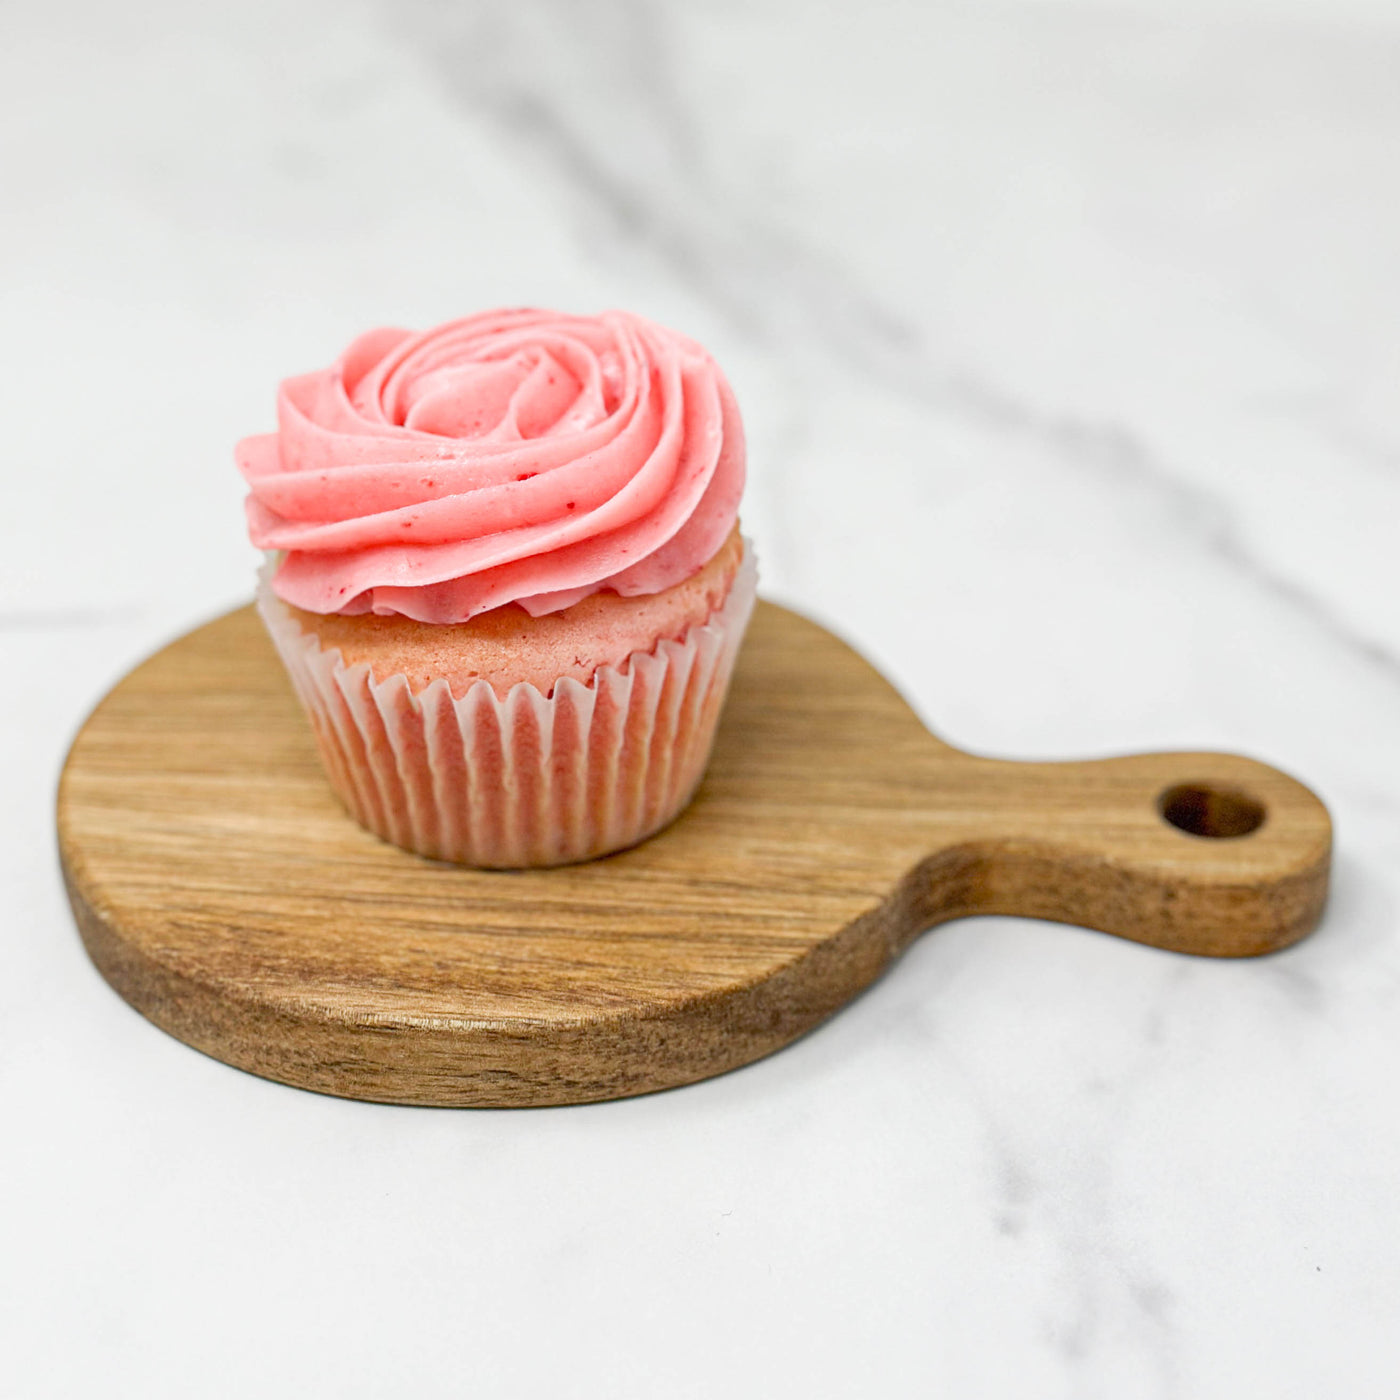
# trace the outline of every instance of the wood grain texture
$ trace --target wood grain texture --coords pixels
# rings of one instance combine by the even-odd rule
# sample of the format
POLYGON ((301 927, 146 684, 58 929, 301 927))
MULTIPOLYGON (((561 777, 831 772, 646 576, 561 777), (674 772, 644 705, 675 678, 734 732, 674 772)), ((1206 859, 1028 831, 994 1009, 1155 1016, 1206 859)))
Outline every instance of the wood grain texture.
POLYGON ((1283 947, 1314 927, 1325 900, 1331 841, 1328 811, 1308 789, 1276 770, 1236 755, 1171 753, 1072 763, 1013 763, 963 755, 932 736, 887 682, 839 640, 796 614, 760 602, 743 652, 711 767, 695 802, 670 829, 633 850, 583 865, 536 872, 483 872, 426 861, 378 841, 343 814, 321 773, 306 723, 251 607, 189 633, 136 669, 104 699, 75 740, 59 786, 59 854, 78 924, 93 961, 120 995, 170 1034, 232 1065, 290 1084, 349 1097, 426 1105, 543 1105, 622 1097, 703 1079, 769 1054, 821 1021, 864 987, 926 927, 967 914, 1022 914, 1075 923, 1180 952, 1240 957, 1283 947), (1162 814, 1199 831, 1249 831, 1218 839, 1177 829, 1162 814))

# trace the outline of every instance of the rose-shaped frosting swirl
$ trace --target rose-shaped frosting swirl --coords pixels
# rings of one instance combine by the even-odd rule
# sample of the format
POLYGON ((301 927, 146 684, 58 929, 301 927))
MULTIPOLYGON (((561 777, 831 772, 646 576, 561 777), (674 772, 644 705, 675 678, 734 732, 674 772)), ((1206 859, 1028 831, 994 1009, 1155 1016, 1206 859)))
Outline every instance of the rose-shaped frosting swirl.
POLYGON ((424 622, 452 623, 513 601, 537 616, 562 609, 603 588, 628 596, 660 592, 698 571, 734 527, 746 467, 742 427, 733 395, 716 364, 696 342, 627 312, 580 318, 538 309, 483 313, 419 333, 384 328, 360 336, 330 368, 283 381, 278 396, 278 432, 246 438, 237 446, 238 465, 250 487, 247 508, 251 541, 260 548, 285 552, 272 584, 282 599, 313 613, 399 613, 424 622))

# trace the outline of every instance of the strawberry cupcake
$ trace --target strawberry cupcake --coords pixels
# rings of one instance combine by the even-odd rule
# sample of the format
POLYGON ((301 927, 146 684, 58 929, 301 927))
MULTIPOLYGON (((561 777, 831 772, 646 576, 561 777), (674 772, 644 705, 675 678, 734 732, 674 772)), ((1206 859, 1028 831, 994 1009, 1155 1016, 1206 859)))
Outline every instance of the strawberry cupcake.
POLYGON ((635 844, 677 817, 699 784, 755 591, 756 567, 736 524, 746 456, 737 404, 718 366, 696 342, 627 312, 580 318, 536 309, 483 313, 420 333, 381 328, 358 338, 330 368, 284 381, 278 396, 278 430, 238 444, 252 542, 269 553, 257 605, 309 718, 331 783, 350 814, 378 836, 422 855, 484 867, 542 866, 582 860, 635 844))

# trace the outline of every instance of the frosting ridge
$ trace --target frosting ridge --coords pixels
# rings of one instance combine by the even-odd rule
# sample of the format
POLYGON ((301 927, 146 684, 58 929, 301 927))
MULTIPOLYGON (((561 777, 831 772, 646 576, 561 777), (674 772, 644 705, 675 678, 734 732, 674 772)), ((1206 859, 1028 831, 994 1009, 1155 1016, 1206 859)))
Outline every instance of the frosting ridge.
POLYGON ((746 469, 743 431, 733 393, 710 355, 690 339, 629 313, 613 311, 592 318, 526 309, 477 314, 420 333, 385 327, 360 336, 330 368, 287 379, 278 390, 277 432, 243 439, 235 453, 248 488, 248 530, 256 547, 285 552, 271 585, 279 597, 309 612, 401 614, 419 621, 453 623, 513 601, 537 616, 559 610, 605 588, 627 597, 660 592, 697 572, 721 547, 735 522, 746 469))

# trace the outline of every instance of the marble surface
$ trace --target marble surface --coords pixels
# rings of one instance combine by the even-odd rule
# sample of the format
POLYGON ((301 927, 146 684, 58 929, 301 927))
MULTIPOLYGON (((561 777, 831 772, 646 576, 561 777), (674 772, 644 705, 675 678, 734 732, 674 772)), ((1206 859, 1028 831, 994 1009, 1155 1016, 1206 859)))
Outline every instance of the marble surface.
POLYGON ((11 5, 0 60, 0 285, 5 508, 0 524, 5 910, 0 976, 0 1392, 18 1397, 194 1395, 1388 1397, 1400 1389, 1400 547, 1400 14, 1389 0, 800 4, 796 0, 152 3, 11 5), (717 1081, 632 1102, 541 1112, 429 1112, 340 1102, 264 1083, 206 1059, 152 1029, 101 983, 73 931, 56 870, 50 808, 61 755, 87 709, 137 657, 250 593, 232 441, 269 425, 274 380, 329 359, 356 330, 514 303, 640 310, 705 340, 734 380, 752 437, 746 525, 759 542, 768 594, 823 619, 875 659, 947 738, 990 753, 1067 757, 1163 746, 1238 748, 1298 773, 1332 803, 1340 837, 1334 898, 1316 936, 1257 963, 1194 962, 1072 929, 1001 918, 932 932, 862 999, 788 1052, 717 1081))

